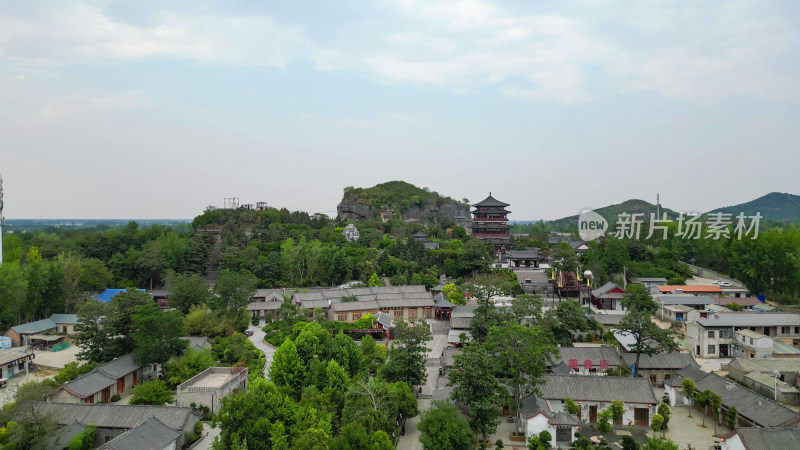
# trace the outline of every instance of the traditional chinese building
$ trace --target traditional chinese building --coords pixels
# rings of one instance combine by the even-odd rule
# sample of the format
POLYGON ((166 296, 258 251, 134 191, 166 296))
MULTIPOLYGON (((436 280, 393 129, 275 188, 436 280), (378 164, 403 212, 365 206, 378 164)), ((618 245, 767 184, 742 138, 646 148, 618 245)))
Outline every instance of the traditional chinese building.
POLYGON ((511 212, 505 209, 509 204, 496 200, 491 194, 482 201, 473 205, 474 209, 472 212, 473 216, 472 233, 479 240, 492 243, 496 250, 505 251, 510 249, 510 228, 507 215, 511 212))

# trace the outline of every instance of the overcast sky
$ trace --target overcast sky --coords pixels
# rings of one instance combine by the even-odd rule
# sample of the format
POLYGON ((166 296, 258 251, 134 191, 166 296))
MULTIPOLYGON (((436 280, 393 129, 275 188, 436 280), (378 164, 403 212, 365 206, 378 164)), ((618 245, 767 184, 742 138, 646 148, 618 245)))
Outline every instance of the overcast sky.
POLYGON ((800 1, 727 1, 681 2, 420 0, 355 1, 136 1, 60 2, 27 0, 0 2, 0 171, 5 181, 6 218, 191 218, 228 197, 332 215, 346 185, 363 187, 399 179, 454 197, 478 201, 489 193, 511 205, 512 219, 553 219, 636 197, 654 202, 658 191, 665 207, 683 210, 706 210, 748 201, 772 191, 800 193, 800 1))

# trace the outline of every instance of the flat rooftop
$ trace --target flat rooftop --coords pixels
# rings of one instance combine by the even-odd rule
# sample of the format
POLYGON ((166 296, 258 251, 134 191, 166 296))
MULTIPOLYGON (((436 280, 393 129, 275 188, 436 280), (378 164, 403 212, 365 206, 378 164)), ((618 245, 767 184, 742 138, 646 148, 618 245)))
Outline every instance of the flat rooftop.
POLYGON ((213 373, 215 372, 209 372, 204 375, 193 382, 190 386, 196 387, 219 388, 221 387, 231 379, 236 376, 229 373, 221 372, 213 373))

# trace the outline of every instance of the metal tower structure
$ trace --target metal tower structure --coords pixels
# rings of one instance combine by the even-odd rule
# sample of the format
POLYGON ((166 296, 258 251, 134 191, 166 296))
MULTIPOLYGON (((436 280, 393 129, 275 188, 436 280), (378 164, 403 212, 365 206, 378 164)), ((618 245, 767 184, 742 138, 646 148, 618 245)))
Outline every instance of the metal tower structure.
POLYGON ((3 212, 3 180, 0 174, 0 265, 3 261, 3 250, 2 246, 3 232, 4 219, 3 212))

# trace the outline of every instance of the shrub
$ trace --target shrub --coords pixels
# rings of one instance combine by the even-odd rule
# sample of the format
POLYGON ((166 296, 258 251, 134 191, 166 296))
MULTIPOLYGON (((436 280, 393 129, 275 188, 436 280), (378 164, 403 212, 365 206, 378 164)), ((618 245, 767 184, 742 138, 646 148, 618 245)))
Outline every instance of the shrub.
POLYGON ((116 402, 120 400, 121 398, 122 397, 118 394, 114 394, 111 398, 111 402, 116 402))

